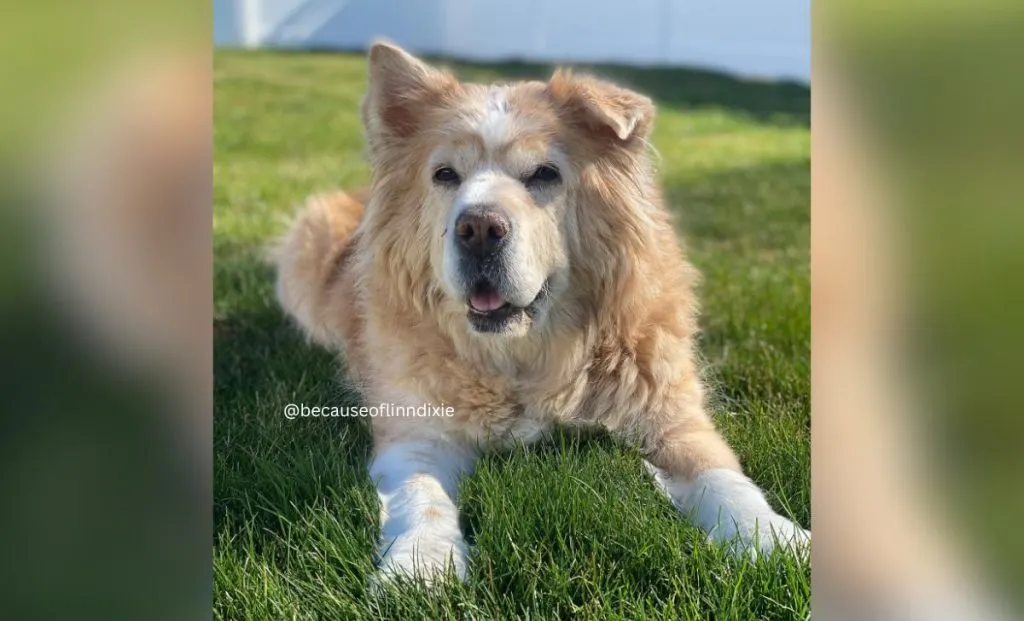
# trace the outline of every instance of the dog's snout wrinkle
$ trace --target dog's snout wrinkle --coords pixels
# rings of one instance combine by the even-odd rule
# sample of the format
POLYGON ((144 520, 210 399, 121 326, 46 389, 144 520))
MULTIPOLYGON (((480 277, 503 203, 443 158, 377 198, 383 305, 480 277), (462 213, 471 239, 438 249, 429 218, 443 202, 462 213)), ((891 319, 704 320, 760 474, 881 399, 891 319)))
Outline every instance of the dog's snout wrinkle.
POLYGON ((491 256, 502 246, 511 231, 511 221, 505 212, 499 208, 488 205, 473 205, 465 208, 456 220, 454 231, 461 249, 473 256, 480 258, 491 256))

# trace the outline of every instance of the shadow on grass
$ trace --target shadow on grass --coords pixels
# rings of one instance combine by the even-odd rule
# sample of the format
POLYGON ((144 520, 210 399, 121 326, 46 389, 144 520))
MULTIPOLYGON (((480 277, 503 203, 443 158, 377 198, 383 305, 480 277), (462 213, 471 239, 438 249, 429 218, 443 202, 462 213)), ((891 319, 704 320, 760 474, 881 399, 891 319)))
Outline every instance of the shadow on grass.
MULTIPOLYGON (((230 312, 214 321, 215 416, 214 421, 215 489, 214 525, 217 532, 227 523, 254 523, 261 531, 278 534, 313 508, 339 504, 339 499, 369 489, 365 474, 370 444, 369 424, 360 418, 285 418, 284 407, 289 404, 342 406, 358 404, 357 397, 341 383, 338 357, 307 342, 277 308, 271 290, 272 270, 264 264, 235 257, 218 263, 218 278, 250 283, 256 288, 239 296, 230 312)), ((362 506, 346 502, 337 518, 356 528, 368 521, 362 506)))
MULTIPOLYGON (((483 455, 477 465, 477 469, 503 470, 510 467, 527 455, 544 460, 575 460, 587 453, 607 451, 621 444, 606 431, 596 427, 580 427, 558 426, 541 439, 528 445, 520 445, 508 450, 489 452, 483 455)), ((471 545, 475 544, 477 534, 481 525, 480 507, 471 503, 463 503, 460 507, 460 522, 464 536, 471 545)))
MULTIPOLYGON (((778 125, 810 125, 810 91, 808 87, 794 82, 771 82, 742 79, 711 71, 670 67, 639 67, 615 64, 572 64, 575 69, 602 77, 651 96, 660 105, 682 110, 691 110, 707 108, 722 108, 762 122, 778 125)), ((433 59, 453 66, 463 78, 482 81, 508 79, 548 79, 556 65, 515 62, 484 64, 433 59)))
MULTIPOLYGON (((739 78, 716 71, 675 67, 644 67, 607 63, 596 64, 578 63, 538 63, 515 61, 484 63, 457 60, 449 57, 423 56, 428 62, 453 68, 459 77, 468 81, 485 82, 509 80, 548 79, 556 66, 570 66, 582 72, 592 73, 651 96, 661 105, 683 110, 720 108, 735 112, 763 123, 788 126, 795 125, 810 126, 810 90, 807 85, 793 81, 773 81, 739 78)), ((361 51, 309 49, 275 51, 274 54, 303 54, 364 56, 361 51)))

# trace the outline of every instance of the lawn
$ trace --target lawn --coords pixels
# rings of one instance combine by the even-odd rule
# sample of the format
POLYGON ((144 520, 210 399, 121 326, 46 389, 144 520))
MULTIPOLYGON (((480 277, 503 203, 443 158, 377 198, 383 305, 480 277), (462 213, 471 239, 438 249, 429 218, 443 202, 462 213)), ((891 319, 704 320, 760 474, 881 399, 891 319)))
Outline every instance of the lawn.
MULTIPOLYGON (((263 260, 266 245, 286 226, 288 216, 306 194, 367 183, 358 107, 366 83, 365 61, 360 55, 218 52, 215 58, 215 459, 214 614, 218 619, 499 618, 561 618, 806 619, 810 610, 809 564, 781 554, 757 562, 728 560, 675 512, 645 476, 638 453, 604 435, 556 435, 551 441, 483 459, 461 488, 462 525, 476 553, 469 582, 429 594, 408 590, 378 599, 366 597, 379 511, 366 471, 370 437, 366 423, 355 419, 285 419, 282 408, 289 403, 346 405, 356 403, 336 382, 340 366, 330 354, 306 344, 274 304, 272 271, 263 260)), ((593 70, 653 96, 660 106, 654 142, 661 155, 662 181, 693 260, 704 275, 701 349, 711 386, 716 421, 740 455, 747 473, 765 489, 772 505, 807 527, 810 517, 809 91, 800 85, 738 80, 708 72, 603 66, 593 70)), ((461 78, 479 80, 546 76, 551 68, 524 64, 454 65, 461 78)))

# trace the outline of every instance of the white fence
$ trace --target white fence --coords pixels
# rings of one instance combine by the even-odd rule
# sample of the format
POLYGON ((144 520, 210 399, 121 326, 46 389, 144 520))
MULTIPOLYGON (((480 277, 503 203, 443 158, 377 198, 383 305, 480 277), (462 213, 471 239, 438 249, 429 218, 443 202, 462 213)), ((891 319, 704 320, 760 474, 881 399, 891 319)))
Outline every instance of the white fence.
POLYGON ((648 65, 680 65, 715 69, 743 76, 810 81, 810 0, 456 0, 214 0, 214 36, 216 45, 251 47, 365 49, 374 38, 384 36, 414 51, 478 60, 527 60, 553 62, 613 62, 648 65))

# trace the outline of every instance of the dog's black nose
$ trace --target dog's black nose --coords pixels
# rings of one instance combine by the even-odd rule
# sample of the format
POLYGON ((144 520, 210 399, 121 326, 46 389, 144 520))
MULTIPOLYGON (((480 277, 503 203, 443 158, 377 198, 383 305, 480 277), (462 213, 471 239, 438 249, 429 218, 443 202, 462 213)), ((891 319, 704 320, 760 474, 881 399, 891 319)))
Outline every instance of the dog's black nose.
POLYGON ((487 205, 472 205, 464 209, 455 222, 455 233, 459 244, 463 250, 478 257, 488 256, 498 250, 511 231, 511 223, 505 212, 496 207, 487 205))

